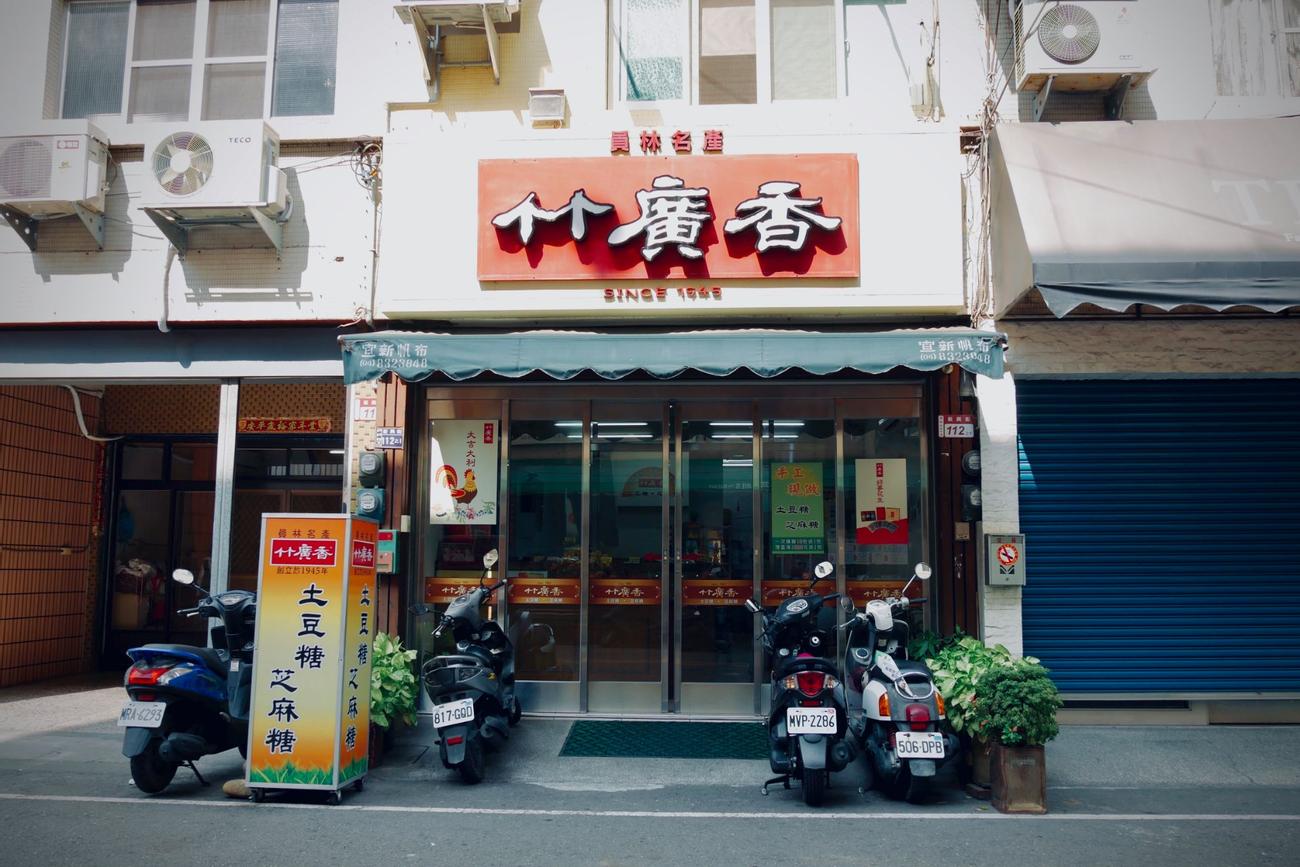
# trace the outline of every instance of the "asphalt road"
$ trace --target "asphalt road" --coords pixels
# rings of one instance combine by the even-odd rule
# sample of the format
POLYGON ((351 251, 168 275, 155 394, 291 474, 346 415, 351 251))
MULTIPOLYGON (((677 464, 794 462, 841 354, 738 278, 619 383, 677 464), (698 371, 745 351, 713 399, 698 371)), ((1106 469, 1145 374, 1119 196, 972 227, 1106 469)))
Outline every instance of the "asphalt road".
POLYGON ((526 718, 505 752, 491 758, 485 783, 468 788, 441 766, 419 732, 398 744, 361 792, 345 792, 342 806, 328 807, 319 795, 274 796, 261 805, 223 798, 219 782, 243 774, 236 752, 205 758, 199 766, 212 785, 203 787, 185 770, 162 796, 146 797, 133 788, 113 719, 121 692, 109 689, 0 702, 0 825, 4 830, 2 864, 211 864, 307 865, 420 863, 446 865, 839 864, 1104 864, 1179 865, 1300 864, 1300 728, 1067 730, 1048 752, 1051 814, 1041 817, 1004 816, 948 785, 929 804, 913 806, 858 792, 854 768, 840 776, 821 810, 805 808, 796 789, 759 795, 766 763, 741 761, 566 759, 557 756, 567 723, 526 718))

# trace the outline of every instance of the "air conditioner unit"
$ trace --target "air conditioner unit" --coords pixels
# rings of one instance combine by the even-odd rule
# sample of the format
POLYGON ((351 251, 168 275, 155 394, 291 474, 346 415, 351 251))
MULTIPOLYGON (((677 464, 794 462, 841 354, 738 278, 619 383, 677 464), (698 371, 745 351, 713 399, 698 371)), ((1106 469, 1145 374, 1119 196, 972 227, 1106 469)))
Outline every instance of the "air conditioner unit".
POLYGON ((431 100, 436 102, 441 96, 441 68, 446 67, 490 67, 496 84, 500 84, 501 60, 498 34, 502 32, 519 33, 519 0, 496 0, 474 3, 457 0, 414 0, 395 4, 394 9, 401 21, 412 26, 416 42, 422 53, 426 82, 432 86, 431 100), (447 62, 444 57, 444 40, 453 36, 485 39, 488 57, 484 59, 447 62))
POLYGON ((144 151, 144 178, 138 204, 184 254, 188 245, 190 229, 203 225, 255 223, 268 234, 277 250, 281 248, 279 228, 290 217, 292 204, 286 176, 278 167, 280 137, 263 121, 220 121, 156 127, 146 140, 144 151))
POLYGON ((38 134, 0 136, 0 210, 34 252, 38 220, 77 215, 102 247, 102 221, 107 183, 108 138, 101 131, 86 121, 46 121, 38 134))
POLYGON ((531 123, 535 126, 562 126, 566 119, 566 95, 563 88, 529 88, 529 100, 528 107, 531 123))
POLYGON ((1138 28, 1139 0, 1074 0, 1070 3, 1051 0, 1012 0, 1009 6, 1015 43, 1014 72, 1018 91, 1039 92, 1046 87, 1060 91, 1108 91, 1121 82, 1132 88, 1145 81, 1154 71, 1144 55, 1138 28))

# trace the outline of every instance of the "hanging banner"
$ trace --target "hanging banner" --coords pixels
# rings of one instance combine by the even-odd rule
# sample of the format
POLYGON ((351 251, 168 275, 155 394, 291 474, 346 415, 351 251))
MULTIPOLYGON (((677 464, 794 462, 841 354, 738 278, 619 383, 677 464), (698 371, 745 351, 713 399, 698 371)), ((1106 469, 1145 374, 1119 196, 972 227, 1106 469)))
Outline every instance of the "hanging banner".
POLYGON ((497 519, 499 433, 500 426, 497 420, 437 420, 432 423, 431 452, 430 524, 478 525, 496 525, 497 519))
POLYGON ((753 591, 753 583, 749 580, 725 579, 684 579, 683 586, 683 606, 742 606, 745 600, 751 596, 753 591))
POLYGON ((771 547, 774 554, 824 553, 826 549, 822 476, 822 463, 779 463, 771 465, 772 519, 771 547))
POLYGON ((890 458, 886 459, 860 459, 855 461, 856 487, 856 543, 869 545, 907 544, 909 540, 907 501, 907 481, 906 458, 890 458))
POLYGON ((254 672, 249 729, 247 780, 249 787, 275 789, 337 789, 367 774, 370 676, 370 642, 373 631, 377 523, 344 515, 266 515, 262 519, 254 672))
POLYGON ((661 581, 657 578, 591 578, 589 591, 590 601, 592 605, 657 606, 661 602, 661 581))

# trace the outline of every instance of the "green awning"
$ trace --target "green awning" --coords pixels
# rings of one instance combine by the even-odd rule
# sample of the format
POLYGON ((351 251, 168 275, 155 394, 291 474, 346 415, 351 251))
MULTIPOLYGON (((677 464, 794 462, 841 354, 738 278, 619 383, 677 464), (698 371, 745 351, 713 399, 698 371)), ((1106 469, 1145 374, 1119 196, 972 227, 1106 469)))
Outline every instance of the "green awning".
POLYGON ((437 372, 459 382, 487 372, 514 379, 538 371, 561 381, 589 370, 606 379, 619 379, 639 370, 665 380, 692 370, 721 377, 742 369, 767 378, 795 369, 819 375, 848 370, 874 374, 900 367, 929 372, 953 363, 973 373, 996 378, 1002 377, 1004 334, 964 328, 860 332, 820 332, 764 330, 725 330, 655 333, 605 333, 562 331, 536 331, 501 334, 442 334, 391 331, 340 337, 347 384, 375 379, 390 371, 408 381, 420 381, 437 372))

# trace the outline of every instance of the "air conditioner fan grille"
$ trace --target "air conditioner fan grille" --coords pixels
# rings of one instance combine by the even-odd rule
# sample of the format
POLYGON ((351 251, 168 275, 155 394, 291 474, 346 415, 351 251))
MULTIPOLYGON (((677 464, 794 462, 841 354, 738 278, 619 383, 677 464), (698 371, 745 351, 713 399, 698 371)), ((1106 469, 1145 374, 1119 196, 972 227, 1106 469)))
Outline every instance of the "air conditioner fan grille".
POLYGON ((1090 11, 1080 6, 1061 3, 1044 13, 1038 27, 1038 36, 1041 47, 1048 56, 1060 63, 1075 64, 1088 60, 1099 49, 1101 36, 1097 20, 1090 11))
POLYGON ((31 199, 44 198, 50 195, 51 174, 53 166, 50 141, 46 139, 29 139, 12 140, 0 154, 0 190, 8 197, 16 199, 31 199))
POLYGON ((171 195, 182 196, 190 195, 201 189, 209 180, 214 166, 214 157, 211 147, 203 136, 192 132, 178 132, 167 137, 155 149, 152 156, 152 169, 155 177, 162 188, 171 195))

